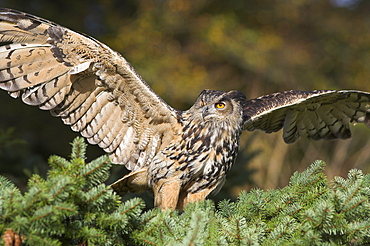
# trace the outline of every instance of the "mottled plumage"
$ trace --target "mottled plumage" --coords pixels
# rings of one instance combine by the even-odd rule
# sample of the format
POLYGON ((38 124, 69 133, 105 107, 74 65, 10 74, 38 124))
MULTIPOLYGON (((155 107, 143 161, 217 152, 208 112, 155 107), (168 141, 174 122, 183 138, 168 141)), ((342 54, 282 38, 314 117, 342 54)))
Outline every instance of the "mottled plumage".
POLYGON ((112 185, 115 190, 122 193, 129 191, 137 192, 148 189, 153 189, 156 207, 182 209, 187 203, 200 199, 205 199, 208 194, 221 188, 228 172, 235 160, 238 150, 240 136, 243 130, 251 131, 257 129, 270 133, 283 129, 283 138, 287 143, 291 143, 301 136, 316 140, 325 139, 349 138, 351 134, 349 127, 349 122, 369 123, 370 94, 366 92, 345 90, 337 91, 294 91, 280 92, 249 100, 240 92, 234 91, 227 92, 204 90, 190 109, 186 111, 176 110, 164 102, 136 72, 128 62, 119 54, 93 38, 73 31, 46 20, 14 10, 0 9, 0 41, 3 45, 0 49, 0 88, 6 90, 13 97, 21 97, 26 104, 37 106, 44 110, 49 110, 53 116, 59 117, 75 131, 79 132, 92 144, 97 144, 108 153, 113 163, 125 165, 132 172, 112 185))

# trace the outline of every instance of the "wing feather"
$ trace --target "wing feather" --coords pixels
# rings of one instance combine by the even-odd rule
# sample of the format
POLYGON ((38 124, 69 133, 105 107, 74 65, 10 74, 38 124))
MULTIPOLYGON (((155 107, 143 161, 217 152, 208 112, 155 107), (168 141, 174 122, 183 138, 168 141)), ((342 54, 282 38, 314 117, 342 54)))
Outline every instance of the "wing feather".
POLYGON ((269 133, 278 131, 283 128, 283 137, 285 142, 290 143, 294 142, 300 137, 306 137, 314 140, 325 139, 329 140, 334 139, 345 139, 351 137, 349 123, 364 123, 370 128, 370 93, 352 90, 319 90, 315 91, 290 91, 280 92, 264 96, 244 102, 244 129, 251 131, 258 129, 269 133))
POLYGON ((22 99, 26 104, 31 105, 38 106, 45 110, 49 110, 56 107, 52 105, 57 105, 57 102, 52 103, 51 98, 56 97, 62 97, 57 94, 65 94, 69 92, 71 86, 69 82, 69 78, 68 74, 63 74, 58 77, 52 80, 48 83, 39 84, 39 85, 29 88, 23 90, 22 99))
POLYGON ((61 117, 65 124, 70 125, 72 129, 81 133, 90 143, 97 144, 107 152, 114 163, 120 163, 132 170, 137 170, 150 163, 152 159, 162 146, 167 145, 163 141, 170 141, 179 129, 177 118, 180 111, 174 109, 165 103, 136 72, 128 62, 119 54, 100 42, 86 35, 77 33, 54 23, 22 12, 6 9, 0 9, 0 42, 7 43, 0 48, 0 88, 8 91, 12 97, 21 97, 24 102, 31 105, 36 105, 45 110, 49 110, 53 116, 61 117))
MULTIPOLYGON (((100 129, 105 132, 102 135, 104 136, 100 139, 95 136, 91 137, 97 142, 97 144, 107 152, 112 152, 115 148, 116 147, 111 148, 114 149, 110 151, 108 150, 109 146, 111 146, 114 141, 114 140, 118 140, 118 137, 120 133, 123 129, 127 127, 125 124, 120 121, 118 121, 114 118, 110 121, 113 121, 114 124, 109 124, 109 126, 107 121, 107 125, 106 123, 105 128, 100 129), (108 131, 104 129, 109 127, 108 131)), ((116 148, 118 146, 117 144, 116 148)))
POLYGON ((108 103, 110 103, 107 99, 105 95, 105 93, 99 93, 96 97, 92 104, 89 107, 86 112, 82 115, 82 117, 77 120, 73 125, 71 125, 72 130, 76 131, 77 132, 82 132, 85 128, 87 124, 91 122, 94 118, 96 118, 98 114, 102 111, 102 109, 106 107, 108 103))
POLYGON ((114 113, 116 108, 117 110, 117 106, 113 104, 108 102, 105 106, 100 106, 101 108, 94 117, 91 113, 91 117, 92 117, 90 122, 86 124, 86 125, 82 131, 81 129, 81 135, 87 138, 92 138, 103 126, 104 125, 109 122, 109 120, 114 113))

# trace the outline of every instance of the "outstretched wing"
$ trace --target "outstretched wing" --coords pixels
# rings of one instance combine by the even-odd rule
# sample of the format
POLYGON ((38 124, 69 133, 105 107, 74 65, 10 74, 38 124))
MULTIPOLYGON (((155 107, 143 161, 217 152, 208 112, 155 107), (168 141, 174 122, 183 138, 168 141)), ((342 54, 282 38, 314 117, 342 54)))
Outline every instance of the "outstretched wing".
POLYGON ((136 170, 149 164, 155 153, 171 139, 176 128, 178 111, 170 107, 155 93, 151 89, 122 56, 105 45, 85 35, 80 34, 43 19, 14 10, 0 9, 0 41, 3 45, 0 49, 0 88, 6 90, 14 97, 21 97, 26 104, 35 105, 44 110, 50 110, 51 114, 62 118, 63 122, 82 134, 91 144, 97 144, 109 154, 113 162, 123 164, 130 170, 136 170))
POLYGON ((351 132, 349 127, 349 123, 364 123, 370 128, 370 93, 351 90, 342 90, 338 91, 330 90, 302 91, 293 91, 278 92, 274 94, 262 96, 258 98, 246 101, 244 105, 244 129, 251 131, 259 129, 268 133, 275 132, 283 128, 283 138, 286 143, 291 143, 297 140, 301 136, 315 140, 324 139, 328 140, 335 139, 345 139, 351 137, 351 132))

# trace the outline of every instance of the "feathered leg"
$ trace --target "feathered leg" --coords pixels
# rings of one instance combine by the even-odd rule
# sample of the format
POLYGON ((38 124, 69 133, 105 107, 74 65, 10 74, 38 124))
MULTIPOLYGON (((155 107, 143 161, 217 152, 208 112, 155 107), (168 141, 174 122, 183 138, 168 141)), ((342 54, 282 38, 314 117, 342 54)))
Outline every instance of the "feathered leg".
POLYGON ((201 201, 205 200, 207 196, 211 193, 213 189, 206 189, 196 193, 189 193, 185 192, 181 193, 179 199, 176 209, 182 211, 185 206, 189 203, 191 202, 195 202, 201 200, 201 201))
POLYGON ((177 179, 173 178, 172 180, 167 180, 169 179, 159 181, 154 187, 153 189, 155 206, 160 208, 163 210, 168 208, 172 209, 176 209, 178 203, 181 185, 180 181, 177 179))

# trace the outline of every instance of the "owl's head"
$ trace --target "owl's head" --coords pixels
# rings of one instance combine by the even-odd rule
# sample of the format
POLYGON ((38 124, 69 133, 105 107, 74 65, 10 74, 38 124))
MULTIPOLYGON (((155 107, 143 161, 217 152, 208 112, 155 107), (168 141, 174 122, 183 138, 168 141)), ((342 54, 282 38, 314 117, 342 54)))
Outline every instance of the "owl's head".
POLYGON ((241 102, 247 100, 244 94, 238 91, 233 91, 225 92, 213 90, 203 90, 199 96, 195 103, 189 111, 191 111, 202 118, 204 121, 211 120, 224 120, 228 117, 236 117, 238 118, 242 116, 242 110, 241 102))

